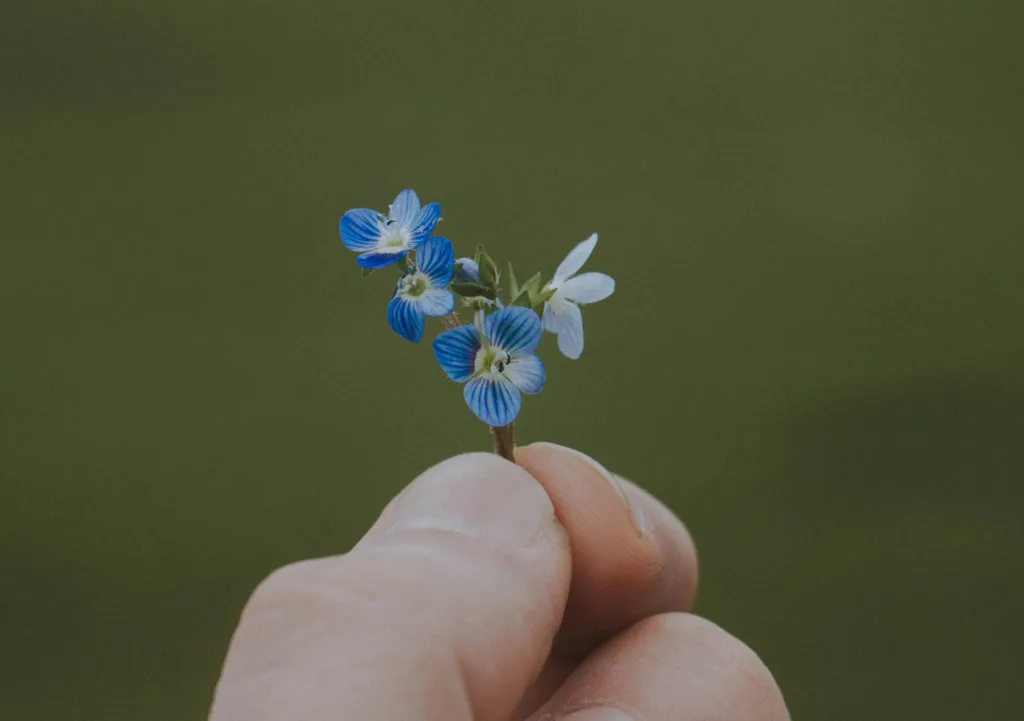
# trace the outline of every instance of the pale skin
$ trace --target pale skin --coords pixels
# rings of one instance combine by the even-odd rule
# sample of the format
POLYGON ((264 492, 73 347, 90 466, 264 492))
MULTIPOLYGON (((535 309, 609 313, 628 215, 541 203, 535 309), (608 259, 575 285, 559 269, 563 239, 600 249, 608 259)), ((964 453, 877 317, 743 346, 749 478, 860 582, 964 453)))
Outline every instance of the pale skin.
POLYGON ((711 622, 690 613, 698 585, 695 548, 683 524, 658 500, 574 451, 545 443, 516 449, 517 465, 490 454, 458 455, 426 471, 393 500, 363 539, 348 554, 296 563, 275 571, 253 592, 235 632, 216 690, 211 721, 556 721, 786 721, 790 718, 773 676, 750 648, 711 622))

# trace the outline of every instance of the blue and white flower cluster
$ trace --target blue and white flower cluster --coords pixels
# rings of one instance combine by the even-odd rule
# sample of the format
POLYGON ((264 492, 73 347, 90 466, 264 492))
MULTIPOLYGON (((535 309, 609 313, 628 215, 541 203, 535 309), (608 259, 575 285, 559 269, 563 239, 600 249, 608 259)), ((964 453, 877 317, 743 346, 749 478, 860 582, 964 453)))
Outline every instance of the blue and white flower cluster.
POLYGON ((367 209, 351 209, 341 218, 340 230, 343 246, 359 254, 356 259, 366 274, 396 264, 401 274, 387 308, 387 320, 394 331, 413 343, 422 340, 426 317, 441 317, 448 328, 434 340, 435 357, 449 379, 466 384, 463 397, 476 416, 493 427, 509 426, 519 413, 523 394, 538 394, 545 386, 546 368, 536 353, 544 329, 557 335, 559 350, 570 359, 580 358, 584 344, 581 305, 596 302, 613 294, 615 281, 604 273, 578 273, 597 245, 596 233, 575 247, 557 269, 550 281, 544 284, 539 273, 520 287, 510 266, 504 288, 495 263, 480 245, 474 257, 456 258, 451 240, 431 235, 440 219, 440 205, 434 202, 422 208, 416 192, 407 189, 398 195, 386 214, 367 209), (456 310, 456 294, 473 316, 472 323, 463 326, 456 310), (500 297, 503 290, 507 291, 507 305, 500 297))

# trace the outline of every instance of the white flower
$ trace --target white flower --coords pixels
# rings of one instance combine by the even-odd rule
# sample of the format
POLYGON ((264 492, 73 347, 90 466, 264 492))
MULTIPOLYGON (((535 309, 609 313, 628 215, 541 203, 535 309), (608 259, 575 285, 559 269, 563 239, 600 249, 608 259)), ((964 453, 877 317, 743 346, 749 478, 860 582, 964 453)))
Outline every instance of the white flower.
POLYGON ((595 233, 575 247, 558 267, 552 280, 545 286, 544 290, 555 290, 554 294, 545 304, 543 316, 543 329, 558 335, 558 349, 566 356, 572 359, 580 358, 584 345, 582 317, 579 305, 596 302, 605 299, 615 291, 615 280, 602 273, 587 273, 575 276, 594 250, 599 236, 595 233))

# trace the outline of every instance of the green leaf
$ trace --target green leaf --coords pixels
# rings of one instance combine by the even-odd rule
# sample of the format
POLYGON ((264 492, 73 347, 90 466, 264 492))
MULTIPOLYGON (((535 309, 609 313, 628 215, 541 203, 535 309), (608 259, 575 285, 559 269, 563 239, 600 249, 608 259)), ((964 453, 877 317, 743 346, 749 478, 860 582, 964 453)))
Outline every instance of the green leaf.
POLYGON ((522 285, 521 288, 530 291, 531 295, 535 295, 539 293, 542 286, 542 275, 538 272, 522 285))
POLYGON ((476 255, 476 261, 479 267, 480 280, 481 284, 496 291, 497 289, 499 275, 495 262, 487 253, 484 249, 483 245, 478 245, 476 255))
MULTIPOLYGON (((508 267, 508 278, 510 294, 510 297, 514 299, 520 295, 520 290, 517 284, 512 265, 509 262, 508 267)), ((512 304, 515 304, 514 300, 512 304)))
POLYGON ((479 297, 483 297, 493 301, 497 296, 496 290, 485 286, 481 284, 468 283, 453 283, 449 286, 453 292, 460 296, 468 298, 479 297))
POLYGON ((530 308, 532 307, 532 302, 528 290, 523 289, 513 298, 511 305, 516 306, 530 308))

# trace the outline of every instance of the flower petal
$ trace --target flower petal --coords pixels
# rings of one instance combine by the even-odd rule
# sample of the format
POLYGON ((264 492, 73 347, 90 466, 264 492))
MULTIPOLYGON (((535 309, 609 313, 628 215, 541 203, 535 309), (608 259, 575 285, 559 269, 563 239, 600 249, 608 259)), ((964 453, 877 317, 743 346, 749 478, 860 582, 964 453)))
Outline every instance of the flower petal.
POLYGON ((556 294, 545 306, 543 321, 543 328, 558 335, 558 349, 565 355, 572 359, 579 359, 584 346, 584 337, 581 311, 577 306, 556 294))
POLYGON ((593 251, 598 240, 598 236, 595 232, 586 240, 578 244, 567 256, 558 267, 554 275, 553 284, 559 285, 580 270, 593 251))
POLYGON ((462 264, 456 280, 460 282, 469 282, 480 283, 479 266, 474 259, 466 257, 464 258, 458 258, 455 262, 462 264))
POLYGON ((450 241, 441 237, 433 237, 425 240, 418 247, 416 252, 418 268, 428 277, 435 288, 445 288, 451 280, 454 269, 454 251, 450 241))
POLYGON ((535 312, 528 308, 514 306, 505 308, 488 315, 484 322, 484 333, 488 341, 493 345, 499 347, 509 353, 529 353, 534 351, 538 346, 542 332, 541 322, 535 312))
POLYGON ((455 306, 455 298, 453 293, 449 290, 442 288, 430 288, 413 300, 417 301, 420 308, 425 315, 433 317, 444 316, 453 311, 455 306))
POLYGON ((475 362, 476 356, 482 344, 482 340, 478 329, 473 325, 464 325, 445 331, 433 343, 436 358, 446 374, 452 381, 465 382, 475 373, 475 362))
POLYGON ((390 209, 388 218, 400 227, 411 229, 412 226, 420 210, 420 202, 416 193, 412 190, 403 190, 395 199, 390 209))
POLYGON ((424 327, 424 314, 420 306, 406 298, 397 295, 392 298, 388 306, 387 315, 389 324, 395 332, 408 340, 418 343, 422 338, 424 327))
POLYGON ((346 212, 340 221, 340 231, 342 242, 347 249, 357 252, 362 252, 374 249, 381 234, 381 225, 376 211, 365 209, 353 209, 346 212))
POLYGON ((594 303, 609 297, 615 290, 615 280, 606 274, 592 272, 582 274, 566 280, 559 288, 559 293, 567 299, 576 303, 594 303))
POLYGON ((376 269, 386 267, 395 263, 406 255, 407 249, 398 249, 398 252, 389 252, 377 251, 364 253, 356 258, 357 262, 360 266, 367 268, 376 269))
POLYGON ((532 354, 512 355, 509 362, 505 367, 504 374, 521 392, 528 394, 535 394, 543 390, 546 377, 546 370, 538 355, 532 354))
POLYGON ((410 237, 410 244, 414 247, 423 239, 429 236, 439 221, 441 208, 440 204, 435 202, 426 206, 421 209, 413 220, 409 229, 410 237))
POLYGON ((464 398, 475 415, 490 426, 498 427, 507 425, 513 421, 520 410, 522 401, 520 391, 511 382, 504 378, 484 375, 471 380, 464 389, 464 398))

